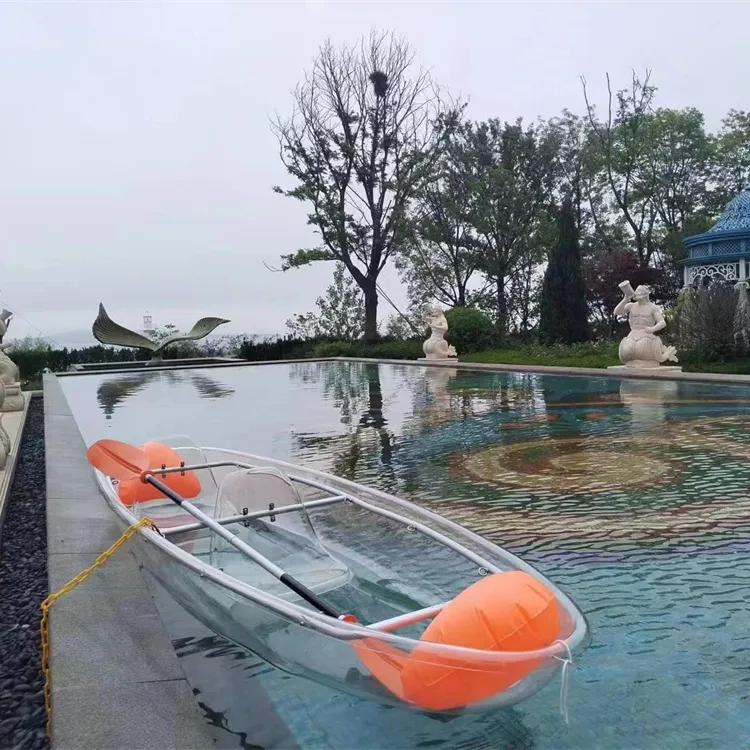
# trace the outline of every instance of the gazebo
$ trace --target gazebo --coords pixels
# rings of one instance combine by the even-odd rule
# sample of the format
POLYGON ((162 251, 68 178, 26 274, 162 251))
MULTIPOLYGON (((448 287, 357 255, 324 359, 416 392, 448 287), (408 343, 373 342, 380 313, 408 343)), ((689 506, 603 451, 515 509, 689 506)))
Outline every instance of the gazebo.
POLYGON ((747 279, 750 268, 750 187, 730 201, 716 224, 705 233, 685 238, 683 242, 688 254, 683 263, 684 287, 696 287, 706 285, 712 281, 736 282, 747 279))

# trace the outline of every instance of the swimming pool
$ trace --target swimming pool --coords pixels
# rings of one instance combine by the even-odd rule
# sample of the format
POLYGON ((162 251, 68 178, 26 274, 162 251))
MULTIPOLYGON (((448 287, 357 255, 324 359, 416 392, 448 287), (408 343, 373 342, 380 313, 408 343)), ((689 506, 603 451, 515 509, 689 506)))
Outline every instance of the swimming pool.
POLYGON ((60 383, 87 444, 106 436, 138 443, 152 437, 185 433, 201 444, 232 447, 314 466, 406 496, 464 524, 519 554, 568 591, 588 617, 593 641, 574 671, 569 702, 570 726, 561 722, 556 683, 522 705, 487 716, 457 717, 447 722, 358 700, 275 670, 206 631, 166 599, 158 600, 186 672, 221 747, 384 748, 436 747, 495 748, 740 748, 750 738, 750 612, 745 604, 750 586, 750 388, 669 381, 643 381, 356 363, 308 363, 62 377, 60 383))

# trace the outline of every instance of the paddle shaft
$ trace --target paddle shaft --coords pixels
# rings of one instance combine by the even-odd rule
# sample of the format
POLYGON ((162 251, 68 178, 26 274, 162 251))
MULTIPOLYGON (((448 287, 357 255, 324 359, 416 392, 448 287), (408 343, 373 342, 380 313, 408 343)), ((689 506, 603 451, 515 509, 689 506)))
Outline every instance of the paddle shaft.
POLYGON ((210 528, 237 549, 262 567, 305 600, 325 614, 338 619, 342 614, 293 577, 251 547, 201 511, 151 474, 145 474, 143 480, 149 483, 174 502, 210 528))

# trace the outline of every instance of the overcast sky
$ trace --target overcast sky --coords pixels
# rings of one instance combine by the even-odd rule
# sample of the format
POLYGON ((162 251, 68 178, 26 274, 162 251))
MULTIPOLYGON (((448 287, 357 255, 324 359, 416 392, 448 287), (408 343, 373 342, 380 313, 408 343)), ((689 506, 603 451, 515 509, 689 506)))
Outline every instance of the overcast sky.
MULTIPOLYGON (((741 2, 521 2, 233 2, 21 2, 0 4, 0 299, 47 333, 89 328, 101 300, 116 321, 137 328, 148 310, 157 325, 172 321, 184 330, 203 314, 232 318, 225 332, 280 332, 291 313, 310 310, 331 278, 330 264, 276 275, 262 265, 313 241, 302 205, 271 192, 272 185, 287 182, 268 117, 291 110, 291 91, 325 38, 351 43, 374 27, 392 29, 409 39, 422 63, 454 94, 469 97, 471 118, 553 117, 564 108, 583 110, 579 76, 586 75, 596 101, 603 103, 607 70, 617 86, 628 84, 631 69, 652 68, 659 106, 698 106, 714 129, 728 109, 750 106, 750 57, 747 53, 750 4, 741 2)), ((394 273, 384 276, 383 286, 397 301, 405 299, 394 273)), ((10 334, 35 333, 35 329, 16 318, 10 334)), ((391 312, 381 300, 381 318, 391 312)))

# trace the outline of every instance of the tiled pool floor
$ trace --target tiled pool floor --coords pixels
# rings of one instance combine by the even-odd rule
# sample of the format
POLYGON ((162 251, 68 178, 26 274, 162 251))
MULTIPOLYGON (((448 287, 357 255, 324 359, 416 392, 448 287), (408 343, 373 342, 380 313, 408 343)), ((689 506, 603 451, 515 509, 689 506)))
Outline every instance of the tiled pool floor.
POLYGON ((560 719, 558 681, 521 706, 487 715, 459 717, 447 722, 359 700, 277 671, 202 629, 174 604, 160 602, 184 667, 222 747, 399 748, 738 748, 750 744, 750 510, 750 389, 685 382, 637 381, 343 363, 312 363, 212 370, 74 376, 60 381, 87 444, 106 435, 138 443, 159 435, 188 434, 200 444, 226 446, 312 465, 416 500, 512 549, 565 588, 589 617, 594 641, 572 674, 568 727, 560 719))

